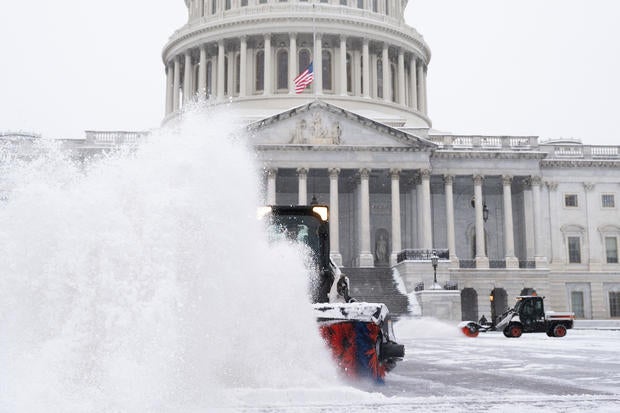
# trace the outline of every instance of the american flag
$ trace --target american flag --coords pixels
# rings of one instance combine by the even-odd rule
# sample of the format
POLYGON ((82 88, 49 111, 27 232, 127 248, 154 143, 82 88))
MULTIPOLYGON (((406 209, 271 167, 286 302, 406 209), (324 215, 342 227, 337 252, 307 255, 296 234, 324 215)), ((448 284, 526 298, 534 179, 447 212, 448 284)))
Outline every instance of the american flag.
POLYGON ((313 63, 311 62, 308 67, 293 80, 295 86, 295 90, 296 94, 302 93, 305 88, 310 84, 311 84, 314 78, 313 67, 313 63))

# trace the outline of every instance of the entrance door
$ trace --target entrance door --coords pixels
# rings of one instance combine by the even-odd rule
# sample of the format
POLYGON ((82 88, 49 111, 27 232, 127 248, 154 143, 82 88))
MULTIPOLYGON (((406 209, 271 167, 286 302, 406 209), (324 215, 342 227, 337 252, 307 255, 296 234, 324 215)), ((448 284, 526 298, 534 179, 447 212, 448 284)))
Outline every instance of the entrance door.
POLYGON ((583 291, 571 291, 571 308, 577 318, 585 318, 584 294, 583 291))

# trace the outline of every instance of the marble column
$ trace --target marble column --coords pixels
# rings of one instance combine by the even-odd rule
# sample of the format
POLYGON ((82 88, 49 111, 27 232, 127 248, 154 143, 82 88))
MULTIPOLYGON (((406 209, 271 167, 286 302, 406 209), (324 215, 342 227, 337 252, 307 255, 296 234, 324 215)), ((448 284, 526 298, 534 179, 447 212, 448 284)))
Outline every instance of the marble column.
POLYGON ((391 71, 389 59, 389 52, 388 45, 384 42, 382 52, 382 67, 383 99, 385 101, 391 101, 391 88, 390 75, 391 71))
POLYGON ((347 62, 346 56, 347 52, 346 40, 346 36, 342 35, 340 37, 340 89, 341 87, 340 93, 343 97, 347 95, 347 66, 346 62, 347 62))
POLYGON ((202 99, 204 99, 206 91, 206 77, 207 55, 206 46, 202 45, 200 48, 199 77, 198 75, 198 96, 202 99))
POLYGON ((169 63, 166 67, 166 100, 165 113, 166 115, 170 114, 173 110, 173 100, 174 78, 174 68, 169 63))
POLYGON ((271 33, 269 33, 264 35, 264 86, 263 95, 270 95, 272 90, 271 80, 272 74, 271 63, 272 59, 271 42, 271 33))
POLYGON ((395 265, 397 262, 397 254, 402 250, 401 231, 401 222, 400 199, 400 169, 390 169, 391 183, 391 201, 392 235, 392 244, 390 260, 390 265, 395 265))
POLYGON ((518 260, 515 255, 514 240, 514 235, 511 191, 512 193, 512 176, 506 175, 502 175, 503 189, 504 222, 504 237, 506 268, 518 268, 519 266, 518 260))
POLYGON ((234 74, 235 56, 235 50, 230 50, 227 54, 227 59, 228 63, 226 77, 227 75, 227 80, 226 84, 228 85, 227 90, 227 96, 231 97, 234 96, 235 90, 235 78, 234 74))
POLYGON ((484 177, 480 175, 476 175, 473 177, 474 181, 475 212, 476 253, 475 259, 476 263, 476 268, 481 269, 489 268, 489 261, 486 255, 485 240, 485 234, 483 214, 483 195, 482 186, 484 177))
POLYGON ((239 85, 239 96, 243 97, 247 95, 247 36, 241 36, 240 41, 240 67, 239 74, 240 72, 239 80, 240 84, 239 85))
POLYGON ((458 264, 458 258, 456 254, 455 231, 455 217, 454 212, 453 189, 454 175, 444 175, 444 182, 446 206, 446 218, 447 236, 447 240, 451 263, 458 264))
POLYGON ((361 89, 361 82, 362 78, 361 69, 361 54, 360 50, 356 49, 353 52, 353 58, 352 71, 354 74, 353 78, 354 83, 353 88, 353 94, 356 96, 362 96, 361 89))
POLYGON ((180 107, 180 63, 178 55, 174 60, 174 75, 173 98, 173 107, 174 111, 178 111, 180 107))
POLYGON ((415 192, 416 200, 415 205, 416 227, 416 248, 420 249, 424 248, 424 237, 423 218, 424 214, 422 190, 422 181, 421 176, 418 171, 415 175, 413 179, 415 187, 415 192))
POLYGON ((360 169, 360 244, 359 267, 374 267, 374 258, 371 252, 370 240, 371 236, 370 231, 370 205, 369 182, 370 169, 360 169))
POLYGON ((298 178, 298 205, 307 205, 307 182, 308 168, 297 168, 298 178))
POLYGON ((406 104, 405 99, 406 95, 405 90, 405 79, 404 56, 404 51, 401 49, 399 49, 398 56, 398 102, 401 106, 406 104))
POLYGON ((322 78, 323 73, 322 68, 322 35, 317 33, 315 36, 314 53, 313 65, 314 73, 314 80, 313 82, 315 94, 318 95, 322 94, 323 91, 322 78))
POLYGON ((297 66, 298 61, 297 56, 296 33, 289 33, 289 60, 288 64, 289 84, 289 94, 295 94, 295 85, 293 80, 299 73, 297 66))
POLYGON ((431 170, 421 170, 422 194, 422 202, 423 214, 422 218, 423 238, 423 243, 422 248, 427 249, 433 249, 432 219, 431 198, 430 184, 431 170))
POLYGON ((339 251, 339 190, 338 181, 340 169, 336 168, 329 169, 330 183, 330 219, 329 223, 330 227, 330 256, 336 265, 342 266, 342 256, 339 251))
POLYGON ((363 93, 363 97, 370 98, 370 68, 369 47, 369 43, 368 39, 363 39, 362 54, 362 79, 363 93))
POLYGON ((419 61, 417 67, 417 93, 418 111, 423 112, 421 113, 426 113, 426 105, 424 87, 425 78, 424 69, 424 65, 422 61, 419 61))
POLYGON ((534 251, 536 266, 537 268, 546 266, 547 262, 547 259, 544 252, 543 229, 542 216, 542 205, 541 201, 540 188, 542 180, 540 176, 531 176, 532 198, 534 217, 534 251))
POLYGON ((190 51, 186 51, 184 57, 184 71, 183 90, 184 102, 187 102, 191 100, 193 95, 193 88, 192 83, 193 71, 192 60, 190 51))
POLYGON ((267 197, 266 201, 267 205, 276 205, 276 186, 277 168, 268 168, 267 171, 267 197))
POLYGON ((225 72, 225 52, 224 41, 220 40, 218 43, 217 71, 217 100, 220 101, 224 100, 224 86, 226 73, 225 72))
POLYGON ((409 105, 413 110, 418 110, 417 75, 417 65, 415 56, 412 56, 410 62, 410 86, 409 94, 410 98, 409 101, 409 105))

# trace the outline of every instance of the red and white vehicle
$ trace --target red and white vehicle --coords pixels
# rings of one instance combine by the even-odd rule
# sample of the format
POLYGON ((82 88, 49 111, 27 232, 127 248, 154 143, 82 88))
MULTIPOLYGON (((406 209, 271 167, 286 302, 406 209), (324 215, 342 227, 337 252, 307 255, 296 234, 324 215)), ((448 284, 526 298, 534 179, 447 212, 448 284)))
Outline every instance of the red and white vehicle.
POLYGON ((465 335, 472 337, 476 337, 479 332, 485 332, 490 330, 497 331, 502 331, 506 337, 519 337, 524 333, 545 333, 551 337, 563 337, 567 334, 567 330, 572 328, 575 317, 573 312, 564 312, 544 311, 544 306, 543 297, 533 295, 531 296, 520 296, 516 298, 517 302, 514 308, 507 311, 499 317, 499 321, 494 324, 485 324, 483 325, 473 321, 464 321, 458 325, 465 335))

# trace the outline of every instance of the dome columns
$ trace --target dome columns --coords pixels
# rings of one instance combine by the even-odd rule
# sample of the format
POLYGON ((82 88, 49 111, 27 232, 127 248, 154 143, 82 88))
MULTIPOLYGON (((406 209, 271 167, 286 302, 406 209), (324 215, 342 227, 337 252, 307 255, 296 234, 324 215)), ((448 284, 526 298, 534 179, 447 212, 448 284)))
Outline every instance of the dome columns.
POLYGON ((365 37, 336 34, 316 34, 301 32, 286 32, 243 36, 209 41, 187 49, 170 58, 166 67, 166 115, 180 110, 191 98, 212 99, 218 102, 252 96, 302 97, 310 95, 345 98, 374 99, 383 104, 395 105, 409 112, 427 113, 426 88, 426 62, 413 50, 386 42, 373 40, 365 37), (314 67, 314 82, 300 95, 295 94, 293 80, 311 60, 314 67))

